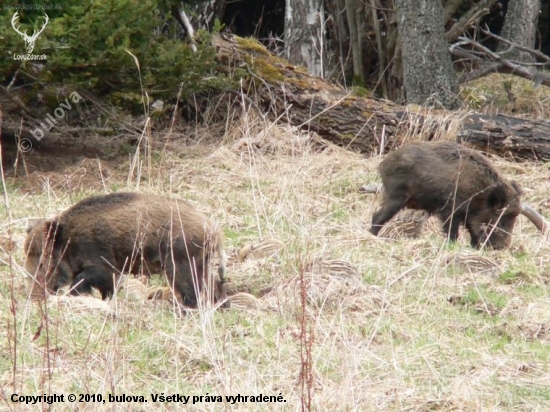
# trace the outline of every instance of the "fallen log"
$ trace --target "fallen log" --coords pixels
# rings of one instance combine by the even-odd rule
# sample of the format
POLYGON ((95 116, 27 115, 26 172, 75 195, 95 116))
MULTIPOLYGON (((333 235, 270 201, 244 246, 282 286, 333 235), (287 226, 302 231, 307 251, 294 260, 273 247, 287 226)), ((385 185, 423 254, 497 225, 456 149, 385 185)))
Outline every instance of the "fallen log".
POLYGON ((550 160, 550 123, 502 115, 491 116, 479 115, 470 115, 464 121, 464 128, 458 133, 457 141, 486 152, 496 153, 504 157, 510 157, 516 160, 531 160, 546 161, 550 160))
MULTIPOLYGON (((305 69, 291 65, 284 59, 274 56, 255 40, 223 35, 215 37, 213 41, 220 70, 232 76, 242 78, 245 91, 262 109, 276 118, 303 129, 314 131, 323 138, 351 150, 370 155, 388 151, 398 146, 411 135, 419 134, 426 140, 436 139, 439 133, 444 134, 450 118, 449 112, 417 107, 403 107, 391 102, 362 96, 356 91, 349 91, 316 77, 310 76, 305 69)), ((503 115, 487 116, 473 114, 468 116, 456 114, 463 117, 456 137, 457 141, 481 150, 512 158, 518 161, 529 160, 550 161, 550 123, 517 118, 503 115)))
POLYGON ((248 95, 265 111, 302 129, 314 131, 323 138, 352 150, 370 154, 378 149, 390 147, 394 144, 400 119, 398 113, 404 108, 391 102, 358 97, 353 93, 319 78, 310 76, 304 68, 294 66, 285 60, 273 55, 254 39, 223 35, 215 37, 213 41, 220 70, 228 74, 248 79, 244 86, 248 95))

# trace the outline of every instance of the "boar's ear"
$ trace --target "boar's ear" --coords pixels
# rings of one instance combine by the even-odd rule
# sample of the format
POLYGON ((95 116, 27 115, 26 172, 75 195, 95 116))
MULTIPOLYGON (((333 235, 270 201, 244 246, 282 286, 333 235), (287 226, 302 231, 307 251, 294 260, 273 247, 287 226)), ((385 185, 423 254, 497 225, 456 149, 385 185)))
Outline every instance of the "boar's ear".
POLYGON ((489 188, 488 197, 488 205, 492 208, 500 209, 506 206, 509 200, 505 184, 497 183, 489 188))
POLYGON ((33 229, 39 225, 40 225, 47 220, 46 219, 38 218, 36 219, 29 219, 28 224, 27 230, 27 234, 32 232, 33 229))
POLYGON ((43 227, 43 232, 44 246, 48 242, 52 245, 61 238, 62 232, 62 227, 57 220, 53 219, 54 220, 47 220, 42 223, 43 227))

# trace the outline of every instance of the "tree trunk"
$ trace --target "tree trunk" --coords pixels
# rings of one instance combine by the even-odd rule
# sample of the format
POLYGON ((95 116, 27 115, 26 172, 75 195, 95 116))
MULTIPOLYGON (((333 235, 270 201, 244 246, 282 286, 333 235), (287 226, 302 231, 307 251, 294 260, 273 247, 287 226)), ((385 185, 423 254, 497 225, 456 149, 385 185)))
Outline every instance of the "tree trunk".
POLYGON ((328 68, 325 72, 325 78, 336 79, 340 82, 345 84, 350 75, 351 71, 348 62, 348 52, 350 45, 350 38, 349 29, 345 15, 345 0, 327 0, 325 3, 327 18, 333 24, 327 24, 327 37, 330 41, 327 44, 327 56, 328 68))
POLYGON ((324 20, 324 13, 323 0, 286 0, 285 21, 285 56, 291 63, 306 67, 311 75, 319 77, 324 77, 324 60, 325 54, 324 49, 325 45, 324 20))
MULTIPOLYGON (((250 39, 234 37, 221 36, 214 39, 220 70, 233 74, 235 67, 244 68, 253 73, 247 82, 243 82, 261 110, 302 129, 315 132, 323 138, 346 148, 370 155, 382 153, 397 147, 412 136, 421 136, 428 141, 447 134, 449 122, 455 121, 446 111, 439 116, 435 110, 431 112, 430 118, 425 118, 420 111, 415 113, 413 108, 405 108, 390 102, 359 97, 321 79, 310 76, 305 72, 272 55, 258 43, 251 43, 250 39)), ((463 141, 470 145, 505 156, 511 156, 518 160, 550 160, 550 123, 500 116, 495 117, 472 115, 461 121, 462 130, 457 135, 457 141, 463 141)))
POLYGON ((363 50, 362 39, 363 25, 361 24, 362 20, 362 2, 358 0, 345 0, 345 8, 349 30, 353 67, 353 83, 361 85, 366 85, 366 75, 364 69, 362 51, 363 50))
POLYGON ((440 0, 395 0, 394 3, 397 8, 397 22, 402 53, 404 73, 404 83, 408 102, 421 105, 438 103, 448 109, 455 109, 459 107, 457 96, 459 90, 456 76, 452 67, 451 59, 445 39, 443 23, 443 9, 440 0))
POLYGON ((392 87, 392 78, 398 72, 398 78, 402 78, 399 64, 400 56, 394 59, 397 35, 396 25, 393 18, 392 4, 391 0, 327 0, 327 24, 329 40, 328 53, 331 57, 336 54, 337 59, 333 59, 339 64, 332 64, 329 68, 329 77, 342 84, 361 86, 370 90, 377 95, 392 99, 400 95, 392 87))
MULTIPOLYGON (((535 45, 536 25, 540 10, 540 0, 509 0, 508 7, 503 28, 501 33, 501 37, 527 48, 534 49, 535 45)), ((500 43, 497 50, 499 52, 507 51, 501 55, 503 58, 529 63, 534 61, 532 54, 521 51, 504 44, 500 43)))

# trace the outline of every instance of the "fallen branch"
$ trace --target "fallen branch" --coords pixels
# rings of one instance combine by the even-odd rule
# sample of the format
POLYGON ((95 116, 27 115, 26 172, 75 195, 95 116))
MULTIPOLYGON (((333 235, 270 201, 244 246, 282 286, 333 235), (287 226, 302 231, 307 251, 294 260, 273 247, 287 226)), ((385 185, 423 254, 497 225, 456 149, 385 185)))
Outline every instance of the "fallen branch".
MULTIPOLYGON (((532 81, 537 85, 541 84, 548 87, 550 86, 550 76, 534 69, 530 69, 518 63, 513 62, 504 58, 498 53, 492 51, 478 42, 468 38, 461 36, 458 42, 450 47, 450 52, 454 55, 461 58, 468 58, 477 63, 484 62, 486 63, 478 70, 466 73, 461 76, 459 80, 462 83, 474 80, 494 72, 512 74, 532 81), (467 50, 461 47, 466 45, 470 46, 473 50, 467 50)), ((536 55, 541 53, 530 49, 516 45, 513 42, 506 41, 514 46, 522 49, 522 50, 530 52, 536 55)), ((546 55, 545 57, 549 62, 550 60, 546 55)))
POLYGON ((485 15, 489 14, 491 6, 497 1, 495 0, 483 0, 471 7, 446 33, 446 38, 449 43, 455 40, 461 35, 468 30, 468 28, 480 20, 485 15))
MULTIPOLYGON (((543 53, 539 51, 532 49, 526 47, 497 35, 493 33, 487 28, 480 28, 480 31, 484 34, 494 39, 507 44, 516 49, 527 52, 533 54, 536 58, 544 61, 550 64, 550 58, 543 53)), ((507 53, 510 50, 506 50, 507 53)))

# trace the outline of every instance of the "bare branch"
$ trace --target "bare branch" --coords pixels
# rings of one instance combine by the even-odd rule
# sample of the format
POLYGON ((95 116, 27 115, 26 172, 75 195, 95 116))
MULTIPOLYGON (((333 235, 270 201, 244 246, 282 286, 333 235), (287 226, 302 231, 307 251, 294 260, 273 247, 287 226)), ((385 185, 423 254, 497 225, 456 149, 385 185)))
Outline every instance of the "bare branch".
MULTIPOLYGON (((461 58, 469 58, 479 64, 479 52, 483 55, 486 64, 478 70, 463 75, 459 80, 462 83, 474 80, 494 72, 512 74, 533 81, 537 87, 541 84, 550 88, 550 76, 534 69, 527 68, 519 64, 503 58, 500 54, 492 51, 486 47, 475 41, 463 36, 459 38, 458 46, 453 44, 449 49, 452 54, 461 58), (471 46, 474 50, 464 50, 459 46, 467 45, 471 46)), ((532 50, 522 47, 526 51, 531 52, 532 50)))
POLYGON ((488 65, 478 70, 473 71, 462 74, 459 78, 459 83, 465 83, 469 82, 493 73, 499 72, 499 70, 502 66, 497 63, 488 65))
POLYGON ((550 63, 550 57, 546 56, 545 54, 533 49, 522 46, 517 43, 511 41, 495 34, 494 34, 487 29, 480 28, 480 31, 484 34, 501 42, 505 43, 509 45, 513 48, 533 54, 535 57, 548 63, 550 63))
POLYGON ((443 11, 443 20, 445 24, 448 22, 453 15, 463 2, 463 0, 449 0, 444 4, 443 11))
POLYGON ((471 25, 475 23, 482 17, 490 12, 490 8, 497 0, 482 0, 473 6, 462 16, 460 20, 453 25, 447 32, 446 35, 447 41, 451 42, 455 40, 468 29, 471 25))
POLYGON ((544 234, 548 233, 550 229, 550 223, 545 220, 544 217, 528 204, 522 204, 521 213, 525 216, 544 234))

